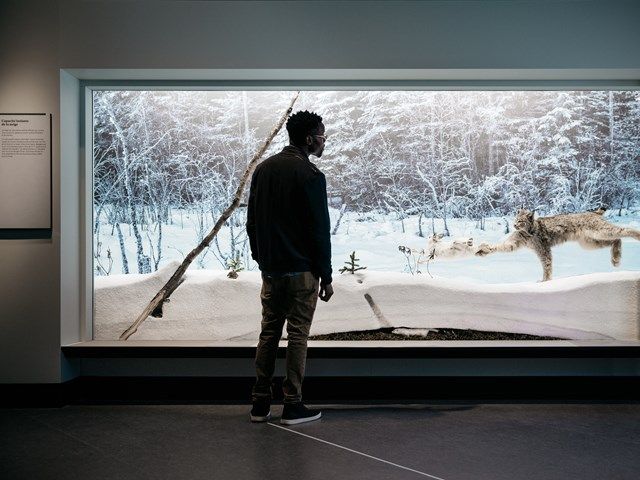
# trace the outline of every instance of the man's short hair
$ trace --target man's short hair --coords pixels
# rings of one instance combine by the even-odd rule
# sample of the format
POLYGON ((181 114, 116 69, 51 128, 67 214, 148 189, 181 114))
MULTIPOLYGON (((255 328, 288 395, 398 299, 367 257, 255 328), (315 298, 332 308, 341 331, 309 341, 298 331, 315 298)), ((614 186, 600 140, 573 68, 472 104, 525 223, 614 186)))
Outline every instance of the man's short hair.
POLYGON ((301 145, 305 143, 305 139, 307 135, 312 134, 318 131, 319 126, 322 121, 322 117, 315 113, 307 111, 299 111, 292 115, 287 122, 286 127, 291 143, 295 145, 301 145))

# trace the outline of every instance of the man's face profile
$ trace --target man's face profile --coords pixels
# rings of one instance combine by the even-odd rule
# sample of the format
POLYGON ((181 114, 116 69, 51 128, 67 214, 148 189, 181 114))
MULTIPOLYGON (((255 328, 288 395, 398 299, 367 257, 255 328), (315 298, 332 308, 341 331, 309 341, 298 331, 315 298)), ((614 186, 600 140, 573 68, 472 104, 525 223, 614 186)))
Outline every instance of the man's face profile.
POLYGON ((314 132, 310 133, 307 137, 307 142, 309 154, 321 158, 325 145, 325 127, 323 123, 320 123, 318 127, 314 132))

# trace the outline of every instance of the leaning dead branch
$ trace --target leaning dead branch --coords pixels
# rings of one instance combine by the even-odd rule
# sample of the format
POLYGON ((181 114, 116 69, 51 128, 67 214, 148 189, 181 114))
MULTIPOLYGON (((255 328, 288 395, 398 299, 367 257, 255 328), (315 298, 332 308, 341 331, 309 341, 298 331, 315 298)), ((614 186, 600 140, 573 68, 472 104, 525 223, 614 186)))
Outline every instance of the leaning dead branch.
POLYGON ((190 252, 167 282, 154 297, 134 322, 119 336, 120 340, 126 340, 137 331, 138 327, 150 316, 161 317, 163 304, 183 281, 183 275, 193 261, 210 243, 240 203, 246 185, 259 161, 292 112, 294 104, 299 96, 299 91, 294 96, 287 110, 271 132, 266 140, 250 161, 242 177, 232 202, 222 214, 208 235, 204 237, 201 243, 190 252))

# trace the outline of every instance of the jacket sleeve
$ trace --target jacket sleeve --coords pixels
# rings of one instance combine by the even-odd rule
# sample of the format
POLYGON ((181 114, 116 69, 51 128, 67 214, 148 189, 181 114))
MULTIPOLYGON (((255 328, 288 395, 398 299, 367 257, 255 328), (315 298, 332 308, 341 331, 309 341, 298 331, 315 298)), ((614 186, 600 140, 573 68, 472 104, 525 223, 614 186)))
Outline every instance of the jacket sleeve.
POLYGON ((330 229, 330 221, 328 209, 326 187, 326 181, 323 174, 320 173, 307 180, 304 184, 303 188, 309 215, 309 225, 312 249, 314 256, 313 260, 321 278, 322 284, 330 284, 332 280, 330 229))
POLYGON ((257 251, 256 233, 255 212, 255 196, 256 182, 255 184, 257 170, 253 172, 250 188, 247 211, 247 221, 246 228, 250 245, 251 257, 256 261, 258 260, 257 251))

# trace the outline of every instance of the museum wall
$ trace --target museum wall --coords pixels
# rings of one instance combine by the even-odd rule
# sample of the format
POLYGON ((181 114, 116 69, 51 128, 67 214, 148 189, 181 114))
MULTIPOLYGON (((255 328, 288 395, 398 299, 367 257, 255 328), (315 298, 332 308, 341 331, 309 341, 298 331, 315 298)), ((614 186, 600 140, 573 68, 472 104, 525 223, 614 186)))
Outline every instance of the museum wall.
POLYGON ((640 42, 637 20, 640 7, 637 1, 470 0, 436 1, 249 1, 245 2, 167 1, 106 2, 102 1, 70 1, 61 3, 61 61, 64 67, 90 68, 471 68, 638 68, 637 46, 640 42))
MULTIPOLYGON (((53 113, 53 234, 51 239, 25 240, 12 240, 0 239, 0 382, 42 383, 59 381, 60 375, 60 274, 59 247, 60 243, 59 214, 59 146, 57 133, 59 129, 58 7, 55 2, 28 1, 0 2, 0 113, 53 113)), ((20 205, 14 205, 18 212, 20 205)))
MULTIPOLYGON (((60 238, 71 233, 60 231, 60 180, 78 172, 60 172, 60 69, 76 68, 128 69, 153 68, 199 69, 266 68, 352 68, 489 69, 640 68, 640 29, 636 28, 640 12, 640 2, 634 1, 430 1, 353 1, 261 2, 159 1, 3 0, 0 4, 0 112, 53 112, 54 226, 52 240, 0 240, 0 329, 0 382, 58 382, 62 378, 60 354, 61 330, 60 295, 69 295, 75 284, 60 281, 60 238)), ((80 329, 64 328, 64 342, 73 341, 80 329)))

